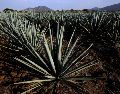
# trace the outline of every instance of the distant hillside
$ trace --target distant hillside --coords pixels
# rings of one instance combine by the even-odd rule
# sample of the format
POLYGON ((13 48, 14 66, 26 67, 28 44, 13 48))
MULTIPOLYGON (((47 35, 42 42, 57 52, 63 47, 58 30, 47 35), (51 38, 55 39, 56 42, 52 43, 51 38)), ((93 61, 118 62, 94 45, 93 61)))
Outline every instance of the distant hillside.
POLYGON ((95 7, 90 10, 99 10, 101 8, 95 7))
POLYGON ((115 11, 120 10, 120 3, 116 4, 108 6, 101 8, 95 7, 89 10, 100 10, 111 11, 115 11))
POLYGON ((51 11, 53 10, 45 6, 37 6, 39 7, 31 8, 24 9, 24 11, 33 11, 33 10, 37 12, 44 11, 51 11))
POLYGON ((120 10, 120 3, 116 4, 108 6, 101 8, 101 10, 113 11, 120 10))

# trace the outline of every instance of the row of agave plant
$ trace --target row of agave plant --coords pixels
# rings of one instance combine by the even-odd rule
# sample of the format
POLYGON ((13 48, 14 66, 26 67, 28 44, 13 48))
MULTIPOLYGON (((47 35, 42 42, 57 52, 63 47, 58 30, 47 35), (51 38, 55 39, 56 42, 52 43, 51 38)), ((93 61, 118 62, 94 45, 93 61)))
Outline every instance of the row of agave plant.
POLYGON ((93 60, 89 62, 85 63, 81 63, 81 62, 84 58, 89 57, 89 55, 88 50, 95 44, 100 40, 100 42, 104 42, 105 45, 107 40, 114 42, 119 40, 119 21, 120 17, 118 13, 115 14, 111 13, 103 13, 99 12, 97 13, 90 13, 86 14, 82 13, 74 13, 76 14, 68 13, 70 14, 62 13, 58 14, 52 13, 41 14, 35 13, 37 14, 31 13, 26 15, 22 15, 17 13, 12 13, 8 14, 2 13, 0 15, 1 16, 0 21, 0 32, 1 32, 8 35, 11 41, 10 42, 11 45, 8 47, 6 47, 14 52, 22 52, 22 54, 13 56, 14 60, 19 61, 17 62, 21 63, 29 68, 37 74, 39 74, 38 79, 32 79, 29 81, 24 81, 13 83, 16 84, 32 84, 32 88, 23 92, 22 94, 25 94, 36 89, 37 88, 39 89, 44 88, 44 84, 48 83, 52 87, 53 87, 50 93, 53 94, 57 93, 57 88, 56 88, 59 83, 66 84, 79 90, 75 92, 78 92, 82 94, 81 90, 81 86, 78 83, 85 80, 92 80, 103 79, 103 77, 95 77, 84 75, 76 75, 76 73, 80 74, 80 72, 86 69, 99 63, 97 60, 93 60), (89 47, 85 49, 87 50, 81 51, 80 48, 80 42, 84 45, 87 41, 87 46, 89 43, 89 47), (38 47, 40 50, 40 52, 37 51, 38 47), (110 38, 114 38, 114 40, 112 39, 110 38), (104 41, 104 39, 108 39, 104 41), (65 43, 63 42, 68 41, 65 43))
POLYGON ((88 43, 89 45, 89 42, 94 43, 101 42, 102 45, 108 46, 112 46, 116 43, 114 42, 118 42, 120 38, 119 39, 120 22, 120 13, 118 12, 96 12, 84 13, 80 12, 76 13, 71 13, 59 12, 61 13, 55 12, 50 12, 52 13, 47 13, 43 15, 42 13, 38 14, 37 13, 32 15, 26 15, 25 18, 30 22, 35 24, 36 25, 41 25, 40 29, 43 30, 43 28, 48 28, 49 26, 50 25, 46 22, 49 21, 54 32, 56 32, 57 23, 56 20, 58 19, 60 20, 60 24, 61 26, 64 25, 65 27, 65 35, 68 35, 68 41, 70 37, 75 28, 78 34, 81 34, 82 32, 82 42, 86 42, 84 44, 88 43))

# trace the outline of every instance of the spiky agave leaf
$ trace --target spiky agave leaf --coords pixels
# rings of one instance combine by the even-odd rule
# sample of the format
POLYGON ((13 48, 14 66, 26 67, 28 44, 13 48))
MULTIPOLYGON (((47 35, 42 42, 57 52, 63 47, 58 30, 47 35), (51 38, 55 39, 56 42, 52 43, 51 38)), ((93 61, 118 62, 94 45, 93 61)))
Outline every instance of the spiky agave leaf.
POLYGON ((40 89, 42 84, 40 83, 36 83, 31 86, 33 88, 31 88, 26 91, 20 94, 26 94, 30 92, 39 87, 40 89))

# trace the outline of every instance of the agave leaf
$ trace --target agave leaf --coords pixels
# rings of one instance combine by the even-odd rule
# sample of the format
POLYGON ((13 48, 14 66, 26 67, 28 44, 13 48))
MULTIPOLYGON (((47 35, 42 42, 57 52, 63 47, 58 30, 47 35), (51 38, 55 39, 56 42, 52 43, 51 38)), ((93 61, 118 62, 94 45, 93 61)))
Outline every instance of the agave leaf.
POLYGON ((18 49, 9 47, 1 45, 0 46, 0 47, 11 50, 16 51, 18 52, 19 51, 23 49, 19 47, 17 48, 18 49))
POLYGON ((55 77, 53 76, 48 75, 44 77, 51 79, 55 79, 55 77))
POLYGON ((48 67, 46 63, 42 58, 35 50, 29 42, 27 43, 29 44, 25 45, 25 46, 33 56, 34 56, 40 60, 40 63, 44 64, 49 71, 49 65, 48 67))
POLYGON ((94 61, 92 61, 86 64, 86 63, 81 65, 77 68, 67 72, 67 73, 64 74, 64 76, 77 72, 78 72, 85 69, 95 65, 99 63, 98 61, 97 63, 95 59, 94 61))
POLYGON ((77 62, 76 61, 80 58, 84 56, 88 50, 92 47, 93 43, 84 51, 83 52, 83 53, 79 55, 81 56, 78 56, 75 60, 71 62, 63 72, 62 74, 63 74, 72 67, 72 65, 76 64, 77 62))
POLYGON ((102 77, 98 77, 86 76, 79 76, 75 77, 71 77, 65 78, 66 80, 71 81, 86 81, 89 80, 87 81, 94 80, 102 80, 106 78, 102 77))
POLYGON ((51 48, 50 46, 51 50, 51 54, 53 50, 53 39, 51 38, 53 38, 51 29, 50 28, 50 23, 49 25, 49 31, 50 37, 50 41, 51 45, 50 43, 51 48))
MULTIPOLYGON (((71 67, 69 67, 69 69, 68 69, 68 66, 65 67, 61 73, 60 76, 63 76, 67 71, 68 70, 73 67, 72 66, 71 67)), ((80 59, 80 61, 79 62, 76 62, 76 64, 78 63, 89 55, 89 53, 87 54, 86 55, 80 59)), ((73 65, 74 66, 74 65, 73 65)))
POLYGON ((79 25, 82 26, 86 31, 90 33, 90 32, 86 27, 81 24, 79 25))
POLYGON ((103 22, 105 22, 103 20, 105 19, 105 15, 103 13, 102 16, 100 19, 97 30, 98 31, 102 23, 103 22))
POLYGON ((27 81, 15 83, 13 84, 25 84, 36 83, 49 82, 55 80, 53 79, 46 79, 42 80, 37 80, 27 81))
POLYGON ((57 42, 59 46, 59 39, 60 27, 59 22, 58 20, 57 31, 57 42))
POLYGON ((45 73, 50 75, 47 71, 35 63, 29 59, 23 56, 20 57, 22 57, 31 64, 33 65, 45 73))
POLYGON ((16 60, 20 62, 21 63, 22 63, 27 66, 41 73, 45 74, 45 73, 36 67, 20 59, 16 58, 13 58, 16 60))
POLYGON ((39 87, 41 87, 41 83, 35 83, 32 87, 32 88, 20 94, 26 94, 31 91, 39 87))
POLYGON ((43 36, 45 49, 47 52, 47 54, 49 58, 50 62, 55 73, 56 73, 55 65, 50 51, 47 41, 45 37, 45 34, 43 32, 43 36))
POLYGON ((77 41, 78 43, 79 38, 80 37, 78 37, 71 48, 68 53, 65 57, 63 61, 63 67, 65 65, 68 60, 68 58, 69 58, 71 53, 76 45, 77 41))
POLYGON ((73 38, 75 31, 76 30, 74 30, 69 41, 65 54, 66 57, 66 53, 67 54, 70 47, 71 42, 73 38))
POLYGON ((58 57, 58 61, 61 62, 62 51, 61 53, 62 49, 62 45, 63 37, 64 27, 62 27, 62 29, 60 33, 60 41, 59 46, 58 57))
POLYGON ((30 33, 31 39, 31 43, 34 48, 36 45, 36 39, 37 39, 35 26, 33 24, 32 27, 30 28, 32 28, 30 33))

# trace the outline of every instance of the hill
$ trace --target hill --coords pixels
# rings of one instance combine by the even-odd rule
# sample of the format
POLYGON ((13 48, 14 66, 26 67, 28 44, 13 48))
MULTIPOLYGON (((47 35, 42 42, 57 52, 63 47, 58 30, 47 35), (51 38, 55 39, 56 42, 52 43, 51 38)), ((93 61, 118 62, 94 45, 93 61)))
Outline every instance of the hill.
POLYGON ((116 11, 120 10, 120 3, 116 4, 108 6, 101 8, 95 7, 89 10, 95 10, 108 11, 116 11))
POLYGON ((51 11, 53 10, 45 6, 39 6, 37 7, 24 9, 24 11, 33 11, 33 10, 37 12, 46 11, 51 11))
POLYGON ((117 4, 116 4, 104 7, 99 10, 102 10, 111 11, 115 11, 120 10, 120 3, 119 3, 117 4))
POLYGON ((95 7, 90 10, 99 10, 101 8, 95 7))

